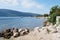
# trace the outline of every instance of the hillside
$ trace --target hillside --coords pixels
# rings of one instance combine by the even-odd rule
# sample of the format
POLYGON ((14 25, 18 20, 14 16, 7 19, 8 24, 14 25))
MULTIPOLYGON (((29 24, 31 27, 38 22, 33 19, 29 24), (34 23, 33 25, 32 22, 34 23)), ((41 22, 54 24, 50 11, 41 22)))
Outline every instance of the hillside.
POLYGON ((21 12, 13 10, 5 9, 0 9, 0 17, 21 17, 19 16, 28 17, 39 16, 39 14, 29 13, 25 12, 21 12))

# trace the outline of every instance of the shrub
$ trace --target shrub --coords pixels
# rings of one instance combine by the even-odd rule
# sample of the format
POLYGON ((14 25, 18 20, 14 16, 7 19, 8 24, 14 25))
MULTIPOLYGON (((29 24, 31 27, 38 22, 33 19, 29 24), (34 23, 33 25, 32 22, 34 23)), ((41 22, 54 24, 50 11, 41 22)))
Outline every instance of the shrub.
POLYGON ((56 13, 52 13, 54 14, 50 15, 50 18, 48 18, 48 21, 54 24, 56 23, 56 18, 57 14, 56 13))

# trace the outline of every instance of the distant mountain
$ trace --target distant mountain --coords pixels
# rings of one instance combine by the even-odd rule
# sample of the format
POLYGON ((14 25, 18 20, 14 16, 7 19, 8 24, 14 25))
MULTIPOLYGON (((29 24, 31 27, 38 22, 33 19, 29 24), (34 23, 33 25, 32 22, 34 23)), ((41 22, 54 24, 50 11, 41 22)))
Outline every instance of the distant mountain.
POLYGON ((0 9, 0 17, 21 17, 19 16, 28 17, 39 16, 39 14, 35 14, 31 13, 23 12, 16 11, 7 9, 0 9))

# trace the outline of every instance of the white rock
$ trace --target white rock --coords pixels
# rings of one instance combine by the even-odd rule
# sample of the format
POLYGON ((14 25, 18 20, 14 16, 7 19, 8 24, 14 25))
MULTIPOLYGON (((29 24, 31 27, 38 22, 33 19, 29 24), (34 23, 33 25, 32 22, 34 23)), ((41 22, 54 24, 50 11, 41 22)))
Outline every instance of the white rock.
POLYGON ((22 31, 21 33, 20 31, 20 35, 24 35, 24 32, 26 31, 22 31))
POLYGON ((20 35, 24 35, 29 33, 29 29, 25 28, 27 29, 19 29, 20 35))
POLYGON ((57 32, 57 30, 54 26, 53 28, 53 25, 52 25, 47 28, 51 31, 49 32, 52 33, 57 32))
POLYGON ((21 32, 22 30, 23 29, 19 29, 18 32, 21 32))
POLYGON ((41 33, 47 34, 48 32, 47 31, 47 27, 42 27, 41 29, 41 33))
POLYGON ((16 32, 14 33, 13 34, 14 37, 18 35, 18 32, 16 32))
POLYGON ((34 31, 38 32, 36 31, 40 32, 40 28, 39 27, 35 27, 37 28, 34 28, 34 31))
POLYGON ((56 27, 58 32, 60 33, 60 25, 56 27))

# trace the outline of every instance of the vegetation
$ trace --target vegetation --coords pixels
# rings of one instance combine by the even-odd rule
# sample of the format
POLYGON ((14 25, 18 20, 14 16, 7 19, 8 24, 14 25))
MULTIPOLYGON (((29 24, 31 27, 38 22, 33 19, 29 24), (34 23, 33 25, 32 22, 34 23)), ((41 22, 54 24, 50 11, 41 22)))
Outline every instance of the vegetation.
POLYGON ((54 13, 59 14, 60 17, 60 6, 56 5, 57 6, 53 6, 50 11, 50 15, 54 13))
POLYGON ((48 21, 54 24, 56 23, 56 16, 60 16, 60 6, 53 6, 50 11, 50 19, 49 17, 48 21))
POLYGON ((44 17, 41 15, 37 15, 39 16, 35 16, 38 17, 44 17))
POLYGON ((35 17, 48 17, 49 15, 50 14, 45 14, 43 15, 39 15, 35 17))
POLYGON ((56 13, 52 13, 54 14, 51 14, 49 19, 47 20, 50 22, 54 24, 56 23, 56 15, 57 17, 56 13))
POLYGON ((56 13, 57 8, 58 10, 58 5, 54 6, 50 9, 50 15, 54 13, 56 13))
POLYGON ((48 14, 44 14, 44 17, 50 16, 48 14))

